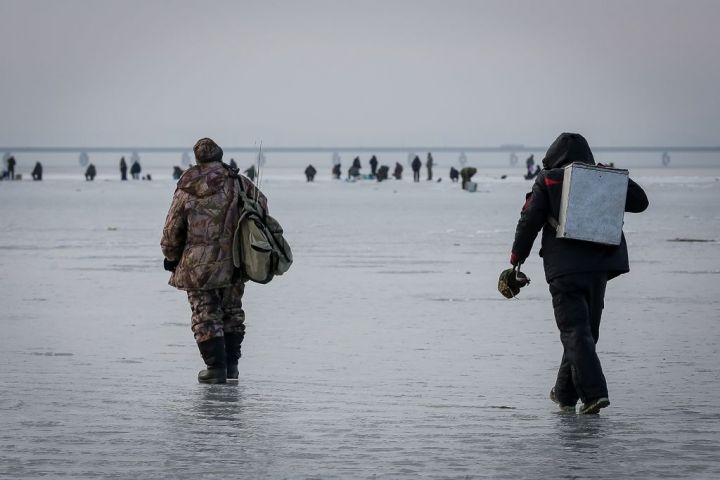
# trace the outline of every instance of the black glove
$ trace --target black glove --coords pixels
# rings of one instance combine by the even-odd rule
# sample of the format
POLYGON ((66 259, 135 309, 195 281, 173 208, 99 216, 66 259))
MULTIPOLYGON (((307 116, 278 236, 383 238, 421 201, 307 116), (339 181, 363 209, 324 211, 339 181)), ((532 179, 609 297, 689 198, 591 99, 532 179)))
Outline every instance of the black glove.
POLYGON ((179 261, 173 261, 169 260, 166 258, 164 258, 163 266, 166 271, 174 272, 179 263, 179 261))

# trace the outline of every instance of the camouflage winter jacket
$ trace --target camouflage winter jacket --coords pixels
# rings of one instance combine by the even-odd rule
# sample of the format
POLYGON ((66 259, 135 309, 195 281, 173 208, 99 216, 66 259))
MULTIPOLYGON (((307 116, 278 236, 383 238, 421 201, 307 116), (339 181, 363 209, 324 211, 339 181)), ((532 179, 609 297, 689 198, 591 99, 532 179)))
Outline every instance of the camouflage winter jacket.
MULTIPOLYGON (((209 290, 227 287, 236 281, 232 252, 233 234, 239 218, 238 197, 240 185, 238 180, 230 176, 232 172, 228 166, 217 161, 193 166, 184 173, 178 182, 164 227, 161 243, 162 252, 167 260, 179 262, 169 281, 170 285, 183 290, 209 290)), ((241 175, 242 189, 250 195, 255 195, 256 191, 252 181, 241 175)), ((267 210, 267 199, 259 192, 259 203, 267 210)))

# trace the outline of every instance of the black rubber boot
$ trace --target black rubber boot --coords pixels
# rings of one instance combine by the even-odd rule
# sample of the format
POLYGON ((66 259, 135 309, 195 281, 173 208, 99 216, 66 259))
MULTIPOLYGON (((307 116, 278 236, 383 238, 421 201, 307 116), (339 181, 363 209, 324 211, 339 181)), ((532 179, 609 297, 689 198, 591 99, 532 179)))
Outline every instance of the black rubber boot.
POLYGON ((226 383, 227 378, 225 350, 225 341, 223 337, 215 337, 204 342, 198 343, 198 348, 208 368, 201 370, 198 374, 198 381, 201 383, 220 384, 226 383))
POLYGON ((238 379, 239 374, 238 367, 238 361, 241 356, 241 344, 245 335, 241 333, 225 333, 225 347, 227 371, 227 379, 238 379))

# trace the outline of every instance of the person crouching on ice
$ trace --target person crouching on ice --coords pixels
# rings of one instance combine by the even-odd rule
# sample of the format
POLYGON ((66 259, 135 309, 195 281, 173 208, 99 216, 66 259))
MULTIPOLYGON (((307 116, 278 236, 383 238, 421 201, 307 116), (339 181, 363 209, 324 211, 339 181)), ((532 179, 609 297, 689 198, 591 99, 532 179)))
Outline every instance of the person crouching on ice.
POLYGON ((258 195, 258 202, 267 210, 267 199, 258 191, 250 180, 222 162, 223 151, 212 139, 204 138, 197 142, 193 148, 197 164, 185 171, 178 182, 164 227, 161 243, 165 269, 172 272, 169 284, 181 290, 186 290, 192 313, 192 331, 207 368, 199 372, 198 381, 202 383, 226 383, 227 378, 238 379, 238 362, 245 330, 242 302, 244 283, 233 263, 232 248, 234 230, 239 220, 238 195, 240 187, 250 196, 258 195))
MULTIPOLYGON (((555 229, 548 223, 548 217, 558 219, 563 185, 564 166, 577 162, 595 165, 594 158, 586 139, 579 134, 562 133, 550 147, 542 163, 544 168, 537 176, 531 192, 527 195, 516 230, 510 261, 513 266, 521 265, 528 256, 538 232, 543 229, 541 255, 543 260, 546 279, 549 285, 554 313, 564 350, 555 385, 549 397, 565 411, 574 411, 578 399, 582 400, 581 414, 592 414, 609 405, 607 385, 595 347, 597 342, 607 280, 629 271, 628 253, 624 234, 619 245, 614 246, 584 241, 557 238, 555 229)), ((647 196, 641 187, 629 179, 625 208, 626 212, 643 212, 648 206, 647 196)))

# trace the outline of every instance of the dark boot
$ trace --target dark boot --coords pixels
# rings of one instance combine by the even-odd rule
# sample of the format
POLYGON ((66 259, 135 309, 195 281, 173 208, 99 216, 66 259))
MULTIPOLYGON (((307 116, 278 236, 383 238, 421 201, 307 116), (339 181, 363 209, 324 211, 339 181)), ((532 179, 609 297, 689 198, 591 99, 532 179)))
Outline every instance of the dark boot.
POLYGON ((198 382, 203 383, 217 384, 226 383, 227 378, 225 350, 225 341, 223 337, 215 337, 211 339, 197 344, 203 359, 208 367, 198 373, 198 382))
POLYGON ((227 379, 238 379, 239 374, 238 367, 238 361, 241 356, 241 344, 245 335, 241 333, 225 333, 225 347, 227 371, 227 379))

